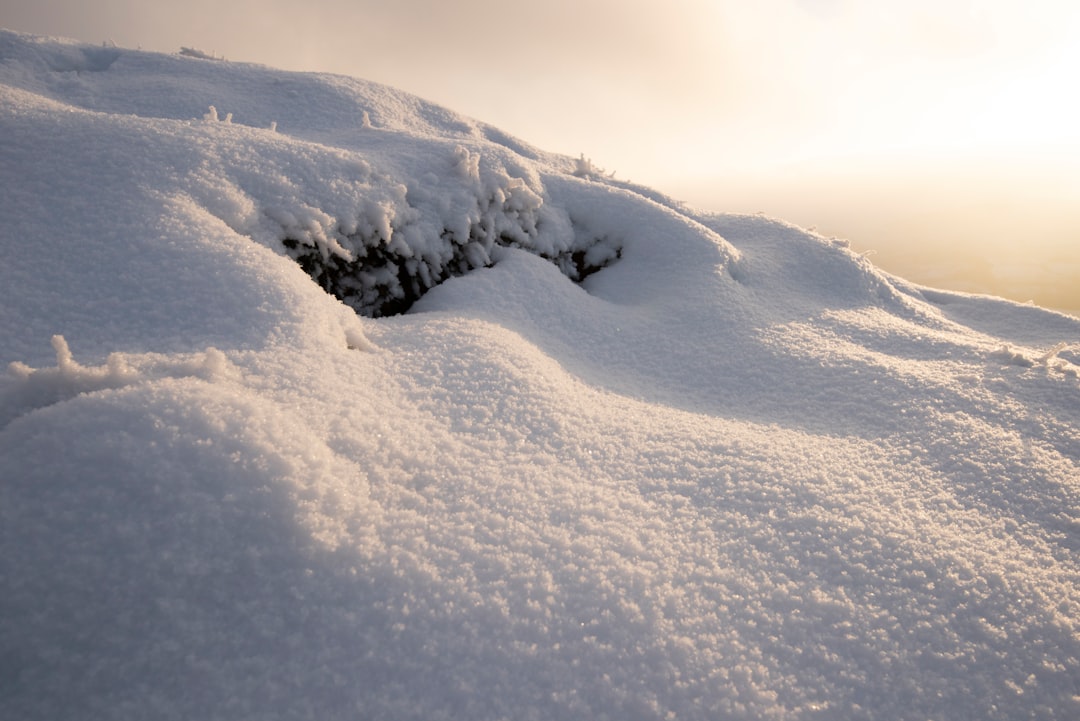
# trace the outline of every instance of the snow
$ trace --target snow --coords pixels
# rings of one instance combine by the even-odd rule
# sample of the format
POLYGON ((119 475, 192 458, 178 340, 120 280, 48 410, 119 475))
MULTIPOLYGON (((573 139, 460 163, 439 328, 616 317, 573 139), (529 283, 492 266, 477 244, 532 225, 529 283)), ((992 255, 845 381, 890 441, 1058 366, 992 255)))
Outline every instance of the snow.
POLYGON ((1080 712, 1080 320, 1032 306, 917 286, 884 273, 841 243, 766 217, 705 214, 524 142, 401 92, 358 80, 202 59, 189 51, 170 56, 4 32, 0 34, 0 364, 0 656, 0 717, 26 719, 452 719, 1074 719, 1080 712), (403 285, 427 273, 406 313, 381 315, 362 299, 404 299, 403 285), (340 301, 315 281, 335 267, 340 301))

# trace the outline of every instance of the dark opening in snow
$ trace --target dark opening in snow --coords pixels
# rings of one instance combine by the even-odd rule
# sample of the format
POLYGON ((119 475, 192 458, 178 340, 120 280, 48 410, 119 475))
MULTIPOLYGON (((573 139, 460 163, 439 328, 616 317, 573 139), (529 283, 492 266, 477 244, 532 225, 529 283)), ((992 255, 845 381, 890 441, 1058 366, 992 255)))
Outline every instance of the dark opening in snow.
POLYGON ((478 268, 491 266, 490 251, 493 246, 525 248, 556 264, 567 277, 578 283, 621 257, 621 246, 604 238, 598 238, 555 254, 540 252, 508 236, 499 236, 490 244, 472 236, 466 243, 458 242, 448 230, 439 236, 445 247, 436 258, 410 256, 386 243, 370 243, 356 236, 348 236, 357 250, 352 259, 324 252, 321 248, 287 236, 282 242, 287 254, 299 263, 318 285, 363 316, 382 317, 404 313, 429 290, 448 278, 463 275, 478 268))

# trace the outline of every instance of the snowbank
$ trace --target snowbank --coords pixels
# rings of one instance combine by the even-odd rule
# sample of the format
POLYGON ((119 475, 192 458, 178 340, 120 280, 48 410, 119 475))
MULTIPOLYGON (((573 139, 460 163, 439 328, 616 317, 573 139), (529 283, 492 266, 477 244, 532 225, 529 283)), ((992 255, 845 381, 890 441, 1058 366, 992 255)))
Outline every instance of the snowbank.
POLYGON ((3 718, 784 719, 1073 719, 1080 713, 1080 320, 1029 306, 918 287, 883 273, 840 243, 764 217, 697 214, 652 191, 580 171, 582 161, 546 154, 498 131, 394 90, 358 80, 72 43, 0 32, 0 361, 10 369, 0 381, 0 710, 3 718))

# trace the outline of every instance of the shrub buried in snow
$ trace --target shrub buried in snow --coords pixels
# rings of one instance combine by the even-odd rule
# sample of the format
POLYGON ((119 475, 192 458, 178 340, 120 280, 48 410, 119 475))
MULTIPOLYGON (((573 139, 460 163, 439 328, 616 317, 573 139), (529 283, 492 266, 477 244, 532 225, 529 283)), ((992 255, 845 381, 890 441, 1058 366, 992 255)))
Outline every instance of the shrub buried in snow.
POLYGON ((427 291, 448 277, 462 275, 473 269, 490 266, 494 247, 522 248, 554 262, 565 275, 579 282, 619 257, 621 246, 605 237, 593 237, 576 228, 572 234, 558 235, 544 247, 537 239, 543 225, 542 198, 519 179, 494 170, 481 174, 481 157, 460 146, 454 150, 454 164, 462 191, 450 212, 443 212, 443 226, 434 237, 423 238, 419 226, 412 221, 427 209, 411 206, 409 196, 432 197, 413 188, 397 194, 391 207, 369 202, 367 216, 353 223, 362 230, 346 234, 339 230, 333 234, 342 239, 337 247, 329 250, 322 244, 286 236, 281 242, 286 250, 319 285, 363 315, 376 317, 403 313, 427 291))

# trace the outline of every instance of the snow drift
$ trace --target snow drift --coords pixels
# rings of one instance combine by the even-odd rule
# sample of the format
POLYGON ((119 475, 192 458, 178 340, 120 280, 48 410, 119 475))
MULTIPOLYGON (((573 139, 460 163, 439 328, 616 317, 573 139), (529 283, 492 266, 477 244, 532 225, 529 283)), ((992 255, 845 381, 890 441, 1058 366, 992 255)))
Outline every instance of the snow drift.
POLYGON ((408 719, 1074 719, 1080 711, 1080 320, 1034 307, 915 286, 883 273, 843 244, 768 218, 700 213, 392 89, 354 79, 102 47, 4 32, 0 36, 0 357, 9 372, 0 382, 0 710, 3 718, 408 719))

